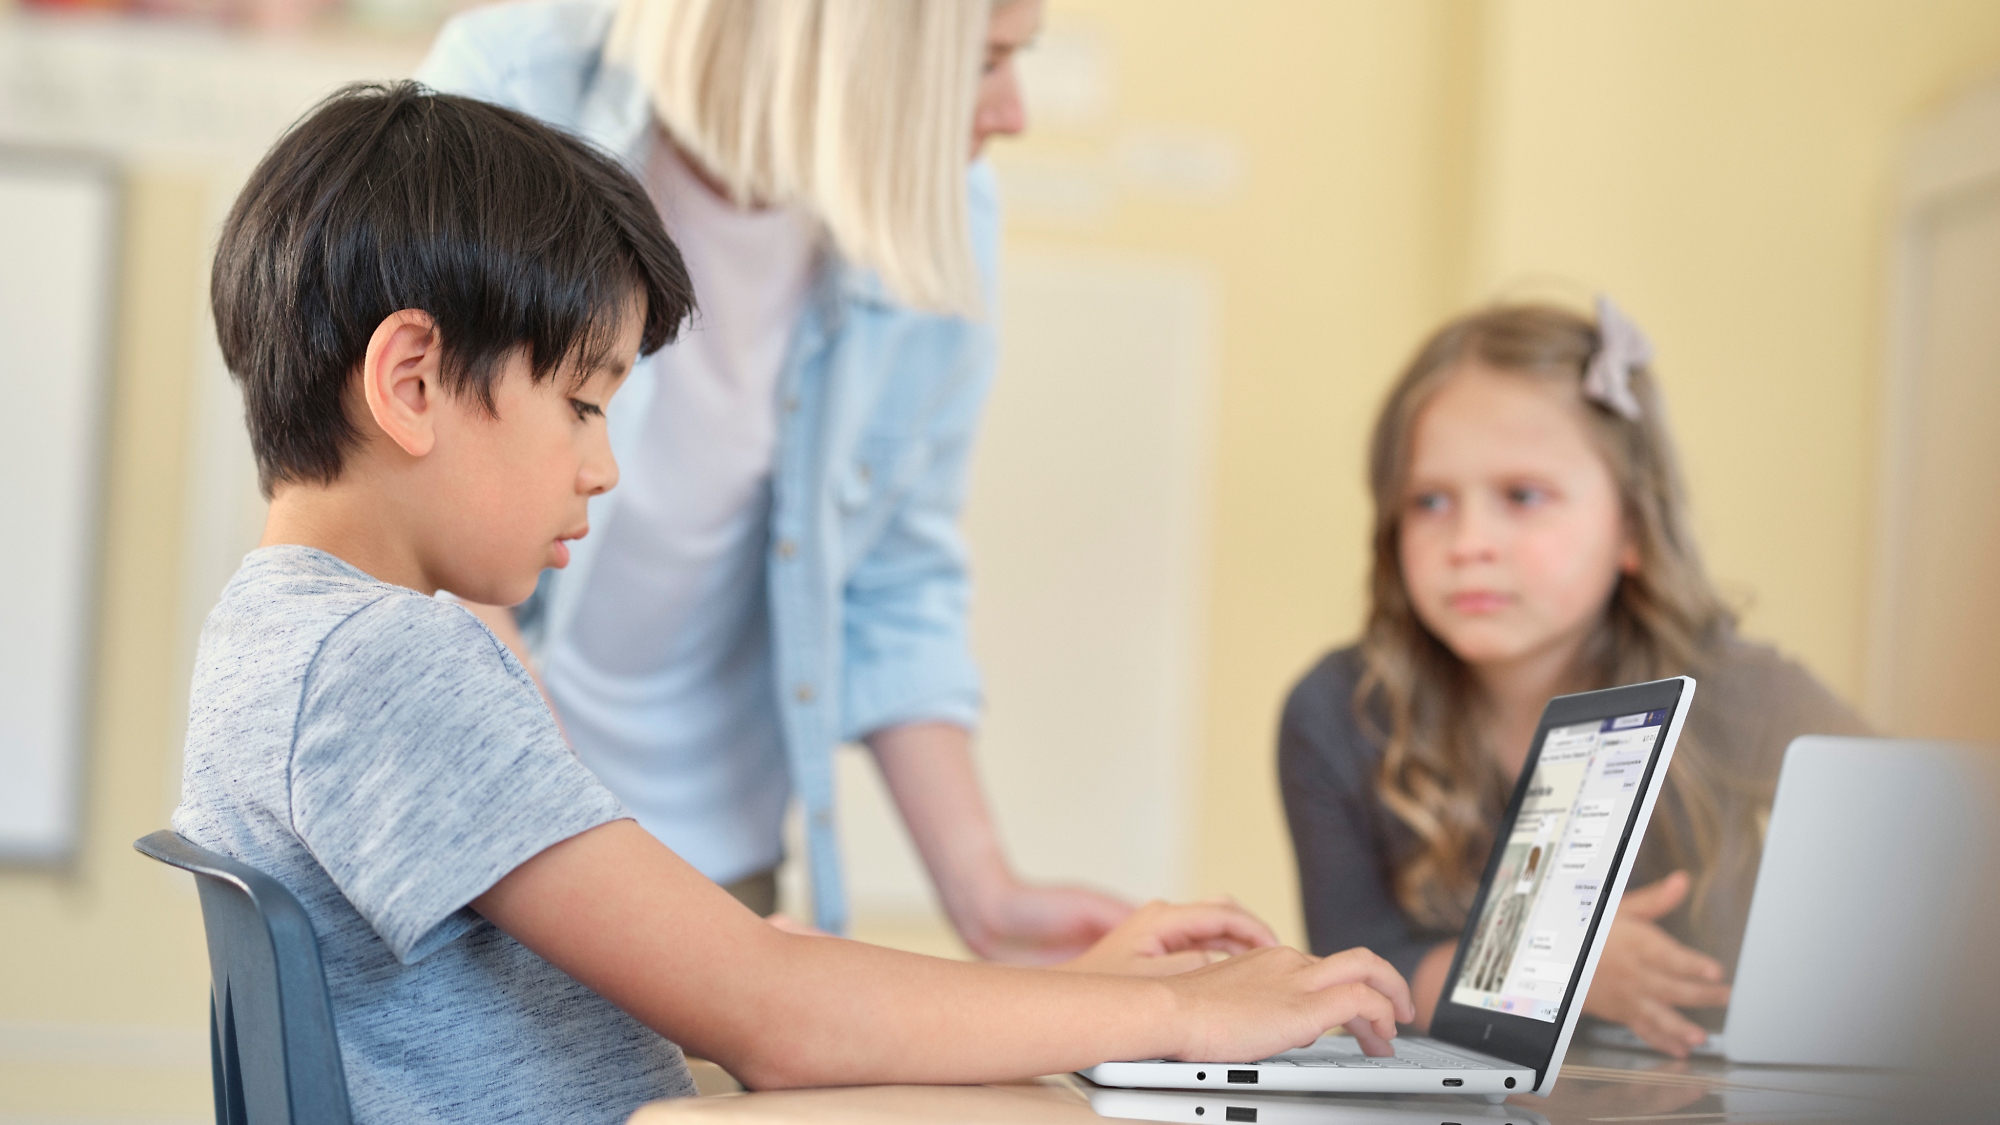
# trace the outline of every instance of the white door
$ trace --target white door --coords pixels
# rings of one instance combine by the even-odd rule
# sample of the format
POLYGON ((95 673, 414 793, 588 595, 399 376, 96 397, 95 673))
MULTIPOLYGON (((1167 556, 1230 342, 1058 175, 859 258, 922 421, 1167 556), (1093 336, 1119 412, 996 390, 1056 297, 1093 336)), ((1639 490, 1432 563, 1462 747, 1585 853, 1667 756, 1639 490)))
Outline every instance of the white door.
POLYGON ((1885 407, 1885 467, 1871 664, 1871 711, 1889 734, 2000 741, 2000 84, 1965 99, 1915 137, 1908 153, 1896 252, 1895 307, 1885 407))

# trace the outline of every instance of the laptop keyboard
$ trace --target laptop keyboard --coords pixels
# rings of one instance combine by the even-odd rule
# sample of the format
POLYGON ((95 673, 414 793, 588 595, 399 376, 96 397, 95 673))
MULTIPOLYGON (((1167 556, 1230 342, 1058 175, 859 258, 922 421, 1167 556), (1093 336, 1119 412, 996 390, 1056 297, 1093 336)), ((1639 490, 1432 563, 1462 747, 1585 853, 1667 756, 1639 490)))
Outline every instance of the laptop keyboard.
POLYGON ((1440 1051, 1421 1042, 1399 1039, 1394 1043, 1395 1057, 1373 1058, 1363 1055, 1357 1042, 1346 1037, 1327 1037, 1308 1047, 1293 1049, 1263 1060, 1260 1065, 1286 1065, 1308 1067, 1333 1067, 1367 1069, 1429 1069, 1484 1070, 1490 1066, 1465 1057, 1440 1051))

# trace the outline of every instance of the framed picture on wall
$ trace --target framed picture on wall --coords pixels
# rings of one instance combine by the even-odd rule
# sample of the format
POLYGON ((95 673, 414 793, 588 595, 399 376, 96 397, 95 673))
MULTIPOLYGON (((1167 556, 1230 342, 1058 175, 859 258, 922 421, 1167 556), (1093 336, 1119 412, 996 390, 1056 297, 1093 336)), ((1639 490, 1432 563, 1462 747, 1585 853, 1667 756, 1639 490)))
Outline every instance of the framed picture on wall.
POLYGON ((0 521, 13 535, 0 556, 0 744, 0 863, 59 864, 74 856, 80 842, 83 775, 88 742, 111 349, 121 185, 113 163, 90 155, 0 146, 0 391, 0 521))

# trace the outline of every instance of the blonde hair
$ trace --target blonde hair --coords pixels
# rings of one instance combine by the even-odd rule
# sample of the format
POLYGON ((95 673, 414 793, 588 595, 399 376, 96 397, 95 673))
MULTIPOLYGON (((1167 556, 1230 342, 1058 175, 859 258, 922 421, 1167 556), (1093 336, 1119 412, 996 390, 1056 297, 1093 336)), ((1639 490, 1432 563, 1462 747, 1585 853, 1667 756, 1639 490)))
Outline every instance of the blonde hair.
POLYGON ((975 316, 984 304, 968 226, 967 189, 970 137, 992 0, 622 0, 605 47, 606 62, 629 67, 650 90, 656 115, 670 137, 740 203, 798 205, 820 219, 843 256, 876 272, 899 299, 921 309, 975 316))
MULTIPOLYGON (((1554 305, 1522 304, 1489 307, 1448 322, 1421 347, 1389 394, 1374 429, 1368 474, 1375 508, 1370 611, 1362 643, 1364 668, 1353 701, 1357 715, 1385 739, 1375 785, 1379 799, 1416 836, 1417 846, 1393 862, 1392 887, 1400 907, 1428 925, 1449 929, 1462 924, 1493 841, 1492 830, 1515 783, 1480 740, 1472 679, 1466 665, 1419 621, 1403 578, 1399 536, 1416 422, 1431 398, 1467 364, 1572 388, 1588 433, 1605 460, 1620 498, 1623 518, 1641 561, 1634 573, 1622 575, 1574 670, 1590 688, 1633 683, 1692 671, 1733 632, 1735 619, 1704 573, 1690 528, 1683 485, 1653 374, 1642 366, 1631 375, 1640 417, 1628 420, 1582 396, 1583 372, 1602 341, 1594 322, 1554 305)), ((1649 839, 1663 840, 1674 865, 1694 871, 1696 910, 1707 895, 1723 830, 1720 792, 1740 783, 1691 728, 1684 732, 1649 839)))

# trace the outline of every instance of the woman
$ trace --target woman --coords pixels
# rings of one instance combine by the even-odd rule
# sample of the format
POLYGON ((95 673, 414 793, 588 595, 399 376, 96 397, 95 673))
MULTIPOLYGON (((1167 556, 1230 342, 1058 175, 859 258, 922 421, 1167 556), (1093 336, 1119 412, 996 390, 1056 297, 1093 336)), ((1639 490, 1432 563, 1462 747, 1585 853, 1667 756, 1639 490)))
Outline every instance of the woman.
POLYGON ((981 696, 966 637, 968 582, 958 519, 971 440, 993 368, 992 294, 999 224, 990 169, 974 162, 988 137, 1019 132, 1025 123, 1011 58, 1037 31, 1041 0, 533 0, 472 11, 448 23, 417 76, 438 89, 507 104, 584 135, 638 168, 686 258, 701 309, 684 338, 635 371, 610 420, 624 482, 591 508, 591 534, 523 607, 483 614, 508 643, 528 652, 577 751, 652 833, 763 914, 774 911, 784 812, 793 794, 803 803, 816 923, 842 933, 848 919, 834 828, 832 752, 849 739, 870 746, 956 929, 979 954, 1045 962, 1077 954, 1128 914, 1128 905, 1085 889, 1024 885, 1006 863, 969 754, 981 696))

